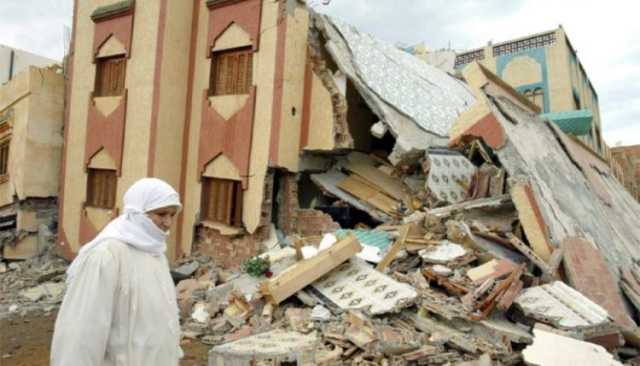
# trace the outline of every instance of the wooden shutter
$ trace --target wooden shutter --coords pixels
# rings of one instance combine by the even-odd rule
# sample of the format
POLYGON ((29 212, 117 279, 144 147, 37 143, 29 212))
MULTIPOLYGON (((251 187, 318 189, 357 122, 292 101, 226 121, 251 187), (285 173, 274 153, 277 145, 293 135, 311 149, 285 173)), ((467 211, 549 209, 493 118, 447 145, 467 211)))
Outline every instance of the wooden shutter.
POLYGON ((96 70, 96 83, 94 92, 94 96, 117 96, 122 95, 124 91, 125 75, 126 69, 125 71, 126 60, 124 56, 116 56, 118 57, 104 58, 97 59, 96 70))
POLYGON ((242 190, 239 182, 230 180, 210 178, 203 178, 202 185, 203 186, 201 204, 201 215, 203 220, 222 223, 231 226, 241 226, 242 220, 242 190))
POLYGON ((252 52, 250 47, 237 50, 214 52, 211 58, 210 93, 210 95, 248 94, 252 83, 252 52))
POLYGON ((9 149, 10 141, 5 141, 0 144, 0 175, 4 175, 8 174, 8 169, 9 149))
POLYGON ((93 169, 89 169, 88 173, 87 194, 87 198, 86 202, 88 206, 103 208, 113 208, 115 204, 116 188, 117 178, 115 170, 93 169))

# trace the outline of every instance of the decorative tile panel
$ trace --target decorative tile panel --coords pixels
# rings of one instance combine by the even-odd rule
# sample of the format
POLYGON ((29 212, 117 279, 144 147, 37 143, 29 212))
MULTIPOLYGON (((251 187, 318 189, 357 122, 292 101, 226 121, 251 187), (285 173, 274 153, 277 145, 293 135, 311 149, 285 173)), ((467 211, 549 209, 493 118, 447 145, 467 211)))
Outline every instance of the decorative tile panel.
POLYGON ((430 170, 427 182, 427 187, 431 193, 440 200, 452 203, 456 203, 464 200, 467 194, 466 189, 469 185, 476 170, 475 166, 465 157, 461 154, 454 151, 443 149, 433 149, 428 152, 428 157, 430 161, 430 170))
POLYGON ((256 361, 268 359, 285 362, 302 361, 297 364, 306 364, 314 361, 314 351, 318 343, 318 339, 315 333, 307 335, 301 333, 277 329, 272 331, 255 335, 214 347, 209 353, 209 365, 223 365, 250 364, 250 361, 256 361))
POLYGON ((417 296, 416 291, 407 284, 401 283, 378 271, 362 260, 354 258, 338 267, 328 275, 315 282, 312 286, 342 309, 361 309, 373 315, 391 312, 410 305, 417 296))

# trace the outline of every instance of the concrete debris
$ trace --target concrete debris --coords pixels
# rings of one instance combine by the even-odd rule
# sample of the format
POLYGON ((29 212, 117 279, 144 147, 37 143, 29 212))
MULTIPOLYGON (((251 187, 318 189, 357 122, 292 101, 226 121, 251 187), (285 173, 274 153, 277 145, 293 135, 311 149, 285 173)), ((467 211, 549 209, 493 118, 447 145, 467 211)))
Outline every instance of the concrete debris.
POLYGON ((533 287, 526 289, 515 299, 515 303, 524 312, 525 316, 550 324, 561 329, 571 329, 591 327, 604 324, 609 321, 609 315, 606 310, 593 302, 577 291, 568 286, 562 282, 557 281, 549 284, 533 287))
POLYGON ((173 269, 173 272, 175 272, 185 277, 189 277, 196 272, 196 271, 200 266, 200 264, 196 261, 195 261, 185 264, 173 269))
POLYGON ((207 311, 207 307, 208 307, 207 303, 200 302, 200 303, 195 303, 193 313, 191 314, 191 318, 201 323, 205 323, 209 320, 210 316, 209 312, 207 311))
POLYGON ((567 365, 576 365, 613 366, 622 364, 614 359, 603 347, 597 345, 548 332, 538 329, 534 329, 534 343, 526 348, 522 352, 525 363, 530 364, 544 366, 567 365))
MULTIPOLYGON (((592 243, 585 239, 575 237, 568 237, 563 241, 562 246, 564 250, 564 267, 569 284, 574 288, 596 303, 604 308, 618 324, 633 329, 636 325, 626 312, 625 305, 622 298, 620 289, 616 286, 616 282, 614 277, 608 269, 605 259, 598 249, 592 243)), ((622 276, 624 279, 624 271, 622 276)))
POLYGON ((443 265, 441 265, 437 264, 432 267, 431 268, 432 271, 439 275, 446 276, 448 277, 449 276, 453 274, 453 272, 450 268, 443 265))
POLYGON ((443 242, 432 249, 423 249, 418 253, 422 258, 425 262, 429 263, 440 264, 446 264, 459 258, 468 253, 461 245, 447 241, 443 241, 443 242))
POLYGON ((277 364, 284 362, 297 362, 298 365, 315 364, 315 351, 317 348, 318 338, 316 334, 305 335, 300 333, 280 330, 281 329, 271 331, 244 338, 212 348, 209 354, 209 365, 215 366, 234 365, 249 365, 264 360, 268 360, 277 364))
POLYGON ((321 305, 316 305, 312 310, 311 315, 311 319, 315 321, 328 321, 331 319, 332 315, 330 311, 328 309, 321 305))

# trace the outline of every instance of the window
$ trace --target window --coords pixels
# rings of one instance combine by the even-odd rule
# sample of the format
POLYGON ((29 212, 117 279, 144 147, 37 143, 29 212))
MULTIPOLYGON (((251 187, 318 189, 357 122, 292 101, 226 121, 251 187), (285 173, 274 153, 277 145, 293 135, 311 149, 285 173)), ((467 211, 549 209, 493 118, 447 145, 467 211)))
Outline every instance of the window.
POLYGON ((236 181, 212 178, 202 178, 201 216, 203 220, 222 223, 231 226, 240 227, 242 224, 242 190, 240 182, 236 181))
POLYGON ((92 207, 111 209, 115 206, 116 186, 117 180, 116 171, 114 170, 88 168, 87 196, 86 205, 92 207))
POLYGON ((528 89, 523 92, 522 95, 527 99, 538 106, 541 110, 544 110, 544 92, 542 88, 537 88, 533 89, 528 89))
POLYGON ((250 47, 227 51, 213 52, 211 59, 211 69, 209 95, 248 94, 252 83, 252 52, 250 47))
POLYGON ((8 138, 7 140, 0 142, 0 178, 4 177, 9 174, 8 173, 9 148, 10 144, 10 140, 8 138))
POLYGON ((543 111, 544 111, 544 92, 542 88, 536 88, 533 92, 532 96, 531 101, 535 104, 543 111))
POLYGON ((96 74, 94 96, 98 97, 103 96, 118 96, 122 95, 124 91, 126 57, 123 55, 105 58, 98 58, 96 62, 96 74))

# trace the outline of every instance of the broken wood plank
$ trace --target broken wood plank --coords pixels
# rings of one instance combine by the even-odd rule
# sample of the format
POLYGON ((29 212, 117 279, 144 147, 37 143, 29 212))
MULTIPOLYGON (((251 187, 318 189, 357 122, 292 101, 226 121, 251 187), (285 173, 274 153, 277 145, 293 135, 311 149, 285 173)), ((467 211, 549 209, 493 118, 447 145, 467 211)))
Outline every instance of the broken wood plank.
POLYGON ((509 233, 507 235, 510 241, 513 245, 519 251, 538 267, 542 270, 544 274, 552 274, 551 270, 547 263, 540 257, 528 246, 518 238, 514 235, 509 233))
POLYGON ((369 214, 375 220, 379 222, 386 222, 390 220, 390 216, 343 190, 337 187, 339 183, 348 177, 347 175, 335 170, 331 170, 321 174, 312 174, 310 178, 325 194, 336 197, 352 206, 369 214))
POLYGON ((302 247, 304 246, 304 243, 302 239, 297 239, 295 240, 294 241, 294 248, 296 252, 296 260, 300 261, 301 260, 304 258, 302 251, 302 247))
POLYGON ((316 256, 300 261, 276 277, 268 281, 263 282, 260 286, 261 292, 269 302, 276 305, 318 279, 358 253, 362 248, 355 235, 350 234, 329 248, 319 252, 316 256))
POLYGON ((496 197, 485 198, 469 201, 465 201, 451 205, 437 208, 428 211, 428 213, 440 218, 445 218, 455 213, 474 210, 494 210, 508 206, 512 204, 510 196, 506 194, 496 197))
POLYGON ((472 320, 481 320, 486 318, 497 304, 501 297, 504 293, 511 285, 515 281, 519 280, 523 273, 526 265, 522 264, 519 268, 515 270, 510 274, 508 278, 504 280, 497 284, 493 290, 481 303, 477 304, 476 309, 480 310, 479 314, 475 313, 470 316, 472 320))
POLYGON ((511 192, 512 199, 518 212, 518 216, 523 227, 526 236, 536 254, 545 261, 549 260, 551 256, 551 248, 548 231, 541 211, 536 200, 533 190, 530 184, 517 183, 513 186, 511 192))
POLYGON ((481 265, 470 269, 466 271, 466 275, 476 284, 484 282, 489 278, 499 279, 504 276, 510 273, 517 268, 517 265, 508 259, 494 259, 481 265))
POLYGON ((380 171, 372 165, 360 162, 349 162, 346 169, 358 175, 391 197, 404 202, 407 198, 407 194, 401 180, 393 177, 380 171))
POLYGON ((385 256, 378 264, 376 268, 378 271, 383 272, 393 260, 401 249, 404 247, 406 239, 409 233, 411 225, 407 224, 402 226, 400 230, 400 234, 398 238, 394 243, 385 256))
POLYGON ((510 308, 513 303, 515 299, 523 288, 524 284, 521 280, 515 280, 506 291, 497 304, 497 308, 502 311, 506 311, 510 308))
POLYGON ((435 282, 444 288, 448 294, 459 297, 466 295, 469 291, 469 289, 450 280, 445 276, 440 275, 436 273, 429 269, 425 269, 422 273, 427 280, 431 282, 435 282))
POLYGON ((349 176, 338 184, 337 187, 378 209, 389 215, 396 216, 398 215, 397 210, 399 206, 399 202, 372 187, 358 178, 353 176, 349 176))
POLYGON ((550 273, 543 275, 542 281, 546 283, 551 282, 557 279, 557 272, 559 267, 563 260, 564 256, 565 248, 561 246, 561 247, 557 248, 554 250, 548 263, 550 273))
POLYGON ((514 248, 510 241, 497 235, 492 233, 479 231, 472 228, 471 231, 473 234, 482 238, 502 245, 510 249, 514 248))

